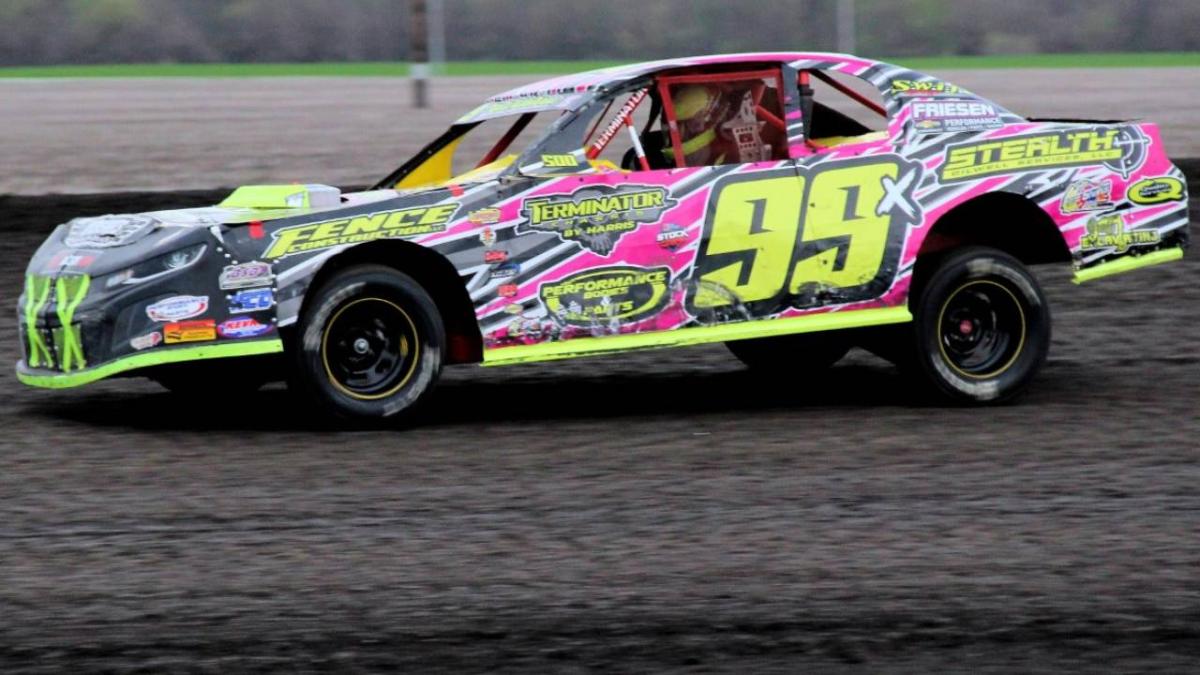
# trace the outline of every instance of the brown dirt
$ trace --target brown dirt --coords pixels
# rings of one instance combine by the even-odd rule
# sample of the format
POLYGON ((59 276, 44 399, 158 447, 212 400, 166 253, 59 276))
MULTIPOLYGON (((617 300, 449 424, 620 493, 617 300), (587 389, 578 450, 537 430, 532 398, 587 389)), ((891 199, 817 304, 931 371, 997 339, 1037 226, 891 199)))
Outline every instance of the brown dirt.
MULTIPOLYGON (((1200 434, 1197 258, 1074 288, 1062 268, 1041 271, 1056 318, 1052 357, 1029 395, 1016 404, 987 410, 914 406, 903 380, 886 364, 860 352, 818 381, 775 381, 752 378, 719 346, 501 369, 451 369, 419 428, 407 431, 337 432, 298 419, 284 391, 188 406, 149 383, 128 379, 60 393, 25 389, 10 374, 0 379, 0 666, 6 672, 117 671, 375 671, 398 668, 450 671, 1025 672, 1190 671, 1200 650, 1200 434)), ((25 261, 51 225, 71 215, 165 207, 163 195, 0 198, 6 245, 0 250, 0 304, 13 308, 25 261)), ((17 360, 15 326, 0 322, 0 362, 17 360)), ((211 193, 173 197, 175 203, 206 203, 211 193)))

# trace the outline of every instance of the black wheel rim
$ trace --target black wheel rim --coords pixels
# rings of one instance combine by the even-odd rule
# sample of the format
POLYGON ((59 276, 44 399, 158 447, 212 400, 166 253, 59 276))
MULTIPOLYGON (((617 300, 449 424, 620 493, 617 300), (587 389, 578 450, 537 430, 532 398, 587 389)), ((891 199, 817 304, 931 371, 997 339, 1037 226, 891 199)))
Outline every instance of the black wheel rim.
POLYGON ((1026 331, 1025 315, 1020 302, 1012 291, 997 282, 981 280, 964 284, 947 298, 939 315, 939 343, 943 357, 961 375, 977 379, 994 377, 1004 372, 1013 364, 1023 348, 1026 331))
POLYGON ((415 326, 406 312, 394 302, 380 298, 360 298, 348 302, 335 311, 326 325, 322 342, 322 358, 330 381, 345 394, 358 399, 378 399, 392 395, 406 384, 414 371, 419 355, 419 340, 415 326))

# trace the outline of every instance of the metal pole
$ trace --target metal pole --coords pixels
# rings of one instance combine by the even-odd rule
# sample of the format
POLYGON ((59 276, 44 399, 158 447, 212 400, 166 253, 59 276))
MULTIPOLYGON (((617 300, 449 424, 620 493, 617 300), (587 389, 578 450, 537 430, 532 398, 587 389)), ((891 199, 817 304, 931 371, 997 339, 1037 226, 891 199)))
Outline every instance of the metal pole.
POLYGON ((836 18, 837 40, 837 51, 844 53, 854 53, 856 49, 855 0, 837 0, 837 14, 836 18))
POLYGON ((428 24, 425 0, 410 0, 410 28, 409 32, 410 46, 410 76, 412 80, 413 104, 416 108, 428 108, 429 46, 428 24))
POLYGON ((428 10, 429 24, 429 42, 430 60, 432 64, 433 74, 438 75, 443 73, 446 60, 445 20, 444 0, 428 0, 429 4, 428 10))

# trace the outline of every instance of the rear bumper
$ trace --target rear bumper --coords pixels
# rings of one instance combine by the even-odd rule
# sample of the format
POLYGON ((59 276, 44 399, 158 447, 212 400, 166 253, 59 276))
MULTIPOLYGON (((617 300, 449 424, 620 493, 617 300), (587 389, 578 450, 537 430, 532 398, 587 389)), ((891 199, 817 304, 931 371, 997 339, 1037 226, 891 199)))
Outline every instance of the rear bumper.
POLYGON ((276 339, 207 344, 194 346, 167 347, 130 355, 96 366, 70 372, 30 367, 23 361, 17 363, 16 372, 18 380, 29 386, 56 389, 77 387, 119 374, 159 365, 208 359, 272 354, 283 352, 283 341, 276 339))
POLYGON ((1141 268, 1183 259, 1184 250, 1182 246, 1154 251, 1143 255, 1122 257, 1114 260, 1080 270, 1075 272, 1073 282, 1078 284, 1113 275, 1141 268))

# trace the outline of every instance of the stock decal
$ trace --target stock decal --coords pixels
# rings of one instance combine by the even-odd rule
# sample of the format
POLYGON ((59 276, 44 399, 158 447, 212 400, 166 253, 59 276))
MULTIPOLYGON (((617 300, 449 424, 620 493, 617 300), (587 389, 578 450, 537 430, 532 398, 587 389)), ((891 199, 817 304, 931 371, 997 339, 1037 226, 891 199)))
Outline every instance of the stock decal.
POLYGON ((941 182, 953 182, 1015 172, 1090 164, 1101 164, 1127 177, 1145 161, 1149 140, 1135 127, 1073 130, 1069 129, 993 140, 971 142, 949 146, 946 151, 945 161, 938 170, 941 182))
POLYGON ((1170 201, 1179 201, 1183 199, 1185 187, 1183 181, 1173 177, 1163 176, 1152 178, 1145 178, 1130 185, 1127 190, 1127 197, 1131 202, 1141 205, 1149 205, 1158 204, 1170 201))
POLYGON ((827 163, 797 172, 789 169, 727 176, 713 188, 703 242, 696 261, 688 294, 689 311, 698 316, 715 309, 738 306, 753 316, 767 316, 790 306, 810 306, 827 302, 848 302, 876 297, 886 289, 896 271, 901 245, 909 227, 921 223, 922 213, 912 194, 922 175, 921 165, 891 155, 827 163))
POLYGON ((623 235, 634 230, 641 224, 657 221, 665 211, 675 205, 665 188, 657 186, 627 185, 616 187, 598 185, 581 188, 570 194, 544 195, 527 199, 522 205, 521 216, 525 220, 518 225, 518 233, 549 232, 556 234, 564 241, 577 243, 582 247, 601 255, 608 255, 623 235))
POLYGON ((563 325, 585 328, 613 322, 632 323, 657 314, 666 305, 669 295, 671 271, 668 267, 645 268, 634 266, 614 266, 577 273, 558 281, 543 284, 539 291, 539 296, 549 315, 563 325))
POLYGON ((456 202, 381 212, 360 216, 299 225, 283 228, 272 233, 273 240, 261 257, 273 259, 349 244, 366 242, 378 239, 408 237, 443 232, 460 206, 456 202))
POLYGON ((686 230, 680 226, 675 224, 664 224, 660 230, 656 237, 656 243, 662 248, 672 252, 676 251, 681 247, 689 242, 690 238, 686 230))

